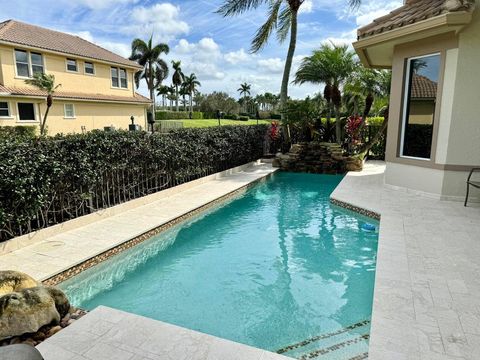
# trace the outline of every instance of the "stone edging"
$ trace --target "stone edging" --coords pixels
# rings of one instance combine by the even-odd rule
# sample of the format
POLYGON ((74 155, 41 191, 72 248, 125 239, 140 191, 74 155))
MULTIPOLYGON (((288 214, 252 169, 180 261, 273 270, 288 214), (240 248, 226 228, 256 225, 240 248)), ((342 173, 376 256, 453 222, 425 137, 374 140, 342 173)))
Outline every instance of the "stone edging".
POLYGON ((112 257, 137 245, 166 230, 178 224, 203 212, 208 209, 232 199, 237 196, 244 194, 247 190, 272 176, 276 172, 272 172, 265 176, 255 180, 246 185, 199 207, 176 218, 166 223, 148 231, 141 235, 129 240, 89 259, 47 279, 42 282, 44 285, 55 286, 79 274, 84 271, 101 263, 112 257))
POLYGON ((355 212, 360 214, 374 219, 380 221, 381 219, 381 214, 380 214, 376 212, 359 207, 339 200, 332 198, 330 198, 330 202, 335 205, 355 212))

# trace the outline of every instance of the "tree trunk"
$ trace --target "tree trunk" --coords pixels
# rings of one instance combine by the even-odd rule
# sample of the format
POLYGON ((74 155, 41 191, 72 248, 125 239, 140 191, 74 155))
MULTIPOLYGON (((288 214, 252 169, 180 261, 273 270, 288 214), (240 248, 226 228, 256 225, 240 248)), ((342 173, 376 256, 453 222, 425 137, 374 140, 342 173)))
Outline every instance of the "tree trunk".
POLYGON ((152 114, 155 120, 156 113, 155 115, 155 99, 154 88, 153 71, 153 66, 151 61, 149 61, 149 78, 150 80, 148 84, 147 84, 149 88, 150 92, 150 100, 152 100, 152 104, 151 108, 152 114))
POLYGON ((193 92, 190 92, 190 110, 193 114, 193 92))
POLYGON ((175 86, 176 90, 176 110, 178 113, 179 109, 179 96, 178 85, 175 86))
POLYGON ((389 115, 389 108, 388 106, 384 113, 384 121, 381 128, 380 129, 375 135, 372 140, 371 140, 367 143, 359 150, 359 154, 363 157, 367 154, 370 149, 378 142, 383 134, 384 134, 388 127, 389 115))
POLYGON ((336 128, 336 140, 338 144, 341 144, 342 142, 342 124, 340 116, 340 108, 337 106, 335 106, 335 112, 336 120, 335 124, 336 128))
MULTIPOLYGON (((284 109, 287 103, 288 97, 288 88, 294 55, 295 53, 297 39, 298 25, 298 9, 292 9, 291 14, 291 19, 290 40, 282 81, 280 96, 281 114, 281 119, 283 123, 285 120, 285 116, 284 109)), ((287 125, 287 140, 290 141, 290 130, 287 125)))
POLYGON ((47 104, 47 108, 43 118, 42 124, 41 122, 40 127, 40 134, 41 136, 45 136, 46 134, 45 128, 48 115, 50 108, 51 104, 49 107, 47 104))

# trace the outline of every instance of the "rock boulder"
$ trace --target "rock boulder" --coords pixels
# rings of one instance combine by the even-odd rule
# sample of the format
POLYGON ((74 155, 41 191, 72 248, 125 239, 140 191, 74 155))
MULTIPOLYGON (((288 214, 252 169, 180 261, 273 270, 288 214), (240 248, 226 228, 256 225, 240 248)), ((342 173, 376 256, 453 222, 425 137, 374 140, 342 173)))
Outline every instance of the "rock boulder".
POLYGON ((0 271, 0 297, 9 293, 21 291, 21 290, 30 288, 35 287, 41 284, 28 275, 21 272, 13 271, 0 271))

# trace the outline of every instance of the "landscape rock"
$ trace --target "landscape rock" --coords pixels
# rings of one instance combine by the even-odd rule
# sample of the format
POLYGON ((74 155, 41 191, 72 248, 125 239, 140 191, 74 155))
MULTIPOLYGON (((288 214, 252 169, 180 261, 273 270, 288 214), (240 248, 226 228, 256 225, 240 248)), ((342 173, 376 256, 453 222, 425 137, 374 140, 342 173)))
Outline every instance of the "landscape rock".
POLYGON ((52 323, 59 324, 62 317, 67 314, 70 308, 69 301, 62 291, 52 287, 42 286, 29 288, 18 291, 12 292, 0 297, 0 340, 29 333, 35 333, 42 327, 52 323))
POLYGON ((286 171, 328 174, 342 174, 348 171, 361 171, 363 168, 363 161, 357 158, 345 156, 341 145, 334 143, 326 143, 311 142, 305 143, 293 144, 288 154, 277 154, 272 165, 286 171))
POLYGON ((41 284, 28 275, 21 272, 13 271, 0 271, 0 296, 2 296, 13 292, 17 292, 26 289, 36 287, 41 284))

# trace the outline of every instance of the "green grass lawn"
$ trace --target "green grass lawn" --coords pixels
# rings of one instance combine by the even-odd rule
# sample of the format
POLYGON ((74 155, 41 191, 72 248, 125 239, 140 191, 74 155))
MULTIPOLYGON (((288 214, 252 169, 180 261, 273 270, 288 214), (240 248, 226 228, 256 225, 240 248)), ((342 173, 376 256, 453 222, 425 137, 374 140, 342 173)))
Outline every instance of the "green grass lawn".
MULTIPOLYGON (((218 126, 218 120, 214 119, 203 119, 201 120, 163 120, 166 122, 171 121, 178 122, 182 122, 185 128, 198 128, 218 126)), ((223 120, 222 118, 221 123, 222 126, 227 125, 257 125, 257 120, 240 121, 234 120, 223 120)), ((270 124, 272 120, 259 120, 259 124, 270 124)))

